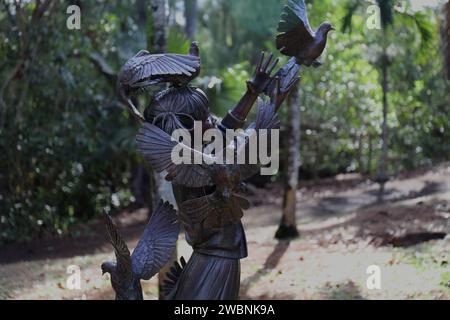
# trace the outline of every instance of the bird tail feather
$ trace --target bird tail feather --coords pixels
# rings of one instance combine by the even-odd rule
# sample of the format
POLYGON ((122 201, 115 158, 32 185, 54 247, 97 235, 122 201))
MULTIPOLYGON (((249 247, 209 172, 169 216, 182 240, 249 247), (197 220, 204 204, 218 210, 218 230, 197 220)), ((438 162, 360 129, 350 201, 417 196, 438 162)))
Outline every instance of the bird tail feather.
POLYGON ((166 278, 163 282, 162 286, 163 294, 166 300, 169 300, 173 298, 177 284, 186 265, 186 262, 183 256, 180 259, 180 264, 177 260, 167 273, 166 278))

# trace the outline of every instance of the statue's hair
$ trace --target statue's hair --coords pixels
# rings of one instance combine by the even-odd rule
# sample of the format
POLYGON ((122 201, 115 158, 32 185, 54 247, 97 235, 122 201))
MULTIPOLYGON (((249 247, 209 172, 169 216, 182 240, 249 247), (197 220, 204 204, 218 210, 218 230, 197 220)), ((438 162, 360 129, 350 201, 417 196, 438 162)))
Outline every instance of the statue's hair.
POLYGON ((204 92, 198 88, 187 86, 181 87, 172 87, 161 92, 155 95, 149 106, 145 110, 144 116, 147 121, 152 121, 157 116, 163 113, 186 114, 191 116, 198 121, 205 121, 209 116, 209 102, 204 92))

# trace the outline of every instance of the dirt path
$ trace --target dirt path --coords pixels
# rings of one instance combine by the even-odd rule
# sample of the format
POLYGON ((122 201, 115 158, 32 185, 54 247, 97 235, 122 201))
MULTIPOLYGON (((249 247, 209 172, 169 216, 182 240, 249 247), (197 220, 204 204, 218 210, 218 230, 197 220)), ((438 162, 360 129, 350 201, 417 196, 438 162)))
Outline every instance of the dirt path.
MULTIPOLYGON (((241 298, 253 299, 450 299, 450 269, 448 265, 450 244, 450 166, 441 166, 435 169, 410 176, 404 176, 387 184, 387 202, 381 206, 376 204, 376 185, 352 176, 345 176, 314 183, 303 183, 299 191, 297 218, 301 239, 289 242, 279 242, 273 239, 280 215, 280 193, 276 186, 265 191, 261 190, 251 199, 255 207, 247 211, 243 221, 247 232, 249 257, 242 261, 241 298), (367 290, 367 268, 372 265, 378 266, 381 273, 381 290, 367 290)), ((101 277, 99 266, 102 261, 113 257, 108 244, 104 240, 102 225, 93 223, 83 240, 75 239, 38 243, 28 246, 12 246, 0 249, 0 298, 19 299, 109 299, 113 297, 107 276, 101 277), (66 268, 71 265, 79 266, 81 271, 81 289, 70 290, 66 282, 69 275, 66 268)), ((145 223, 145 212, 120 215, 127 240, 134 246, 145 223)), ((143 284, 145 299, 157 299, 156 278, 143 284)), ((181 238, 178 251, 187 258, 190 254, 190 249, 181 238)))

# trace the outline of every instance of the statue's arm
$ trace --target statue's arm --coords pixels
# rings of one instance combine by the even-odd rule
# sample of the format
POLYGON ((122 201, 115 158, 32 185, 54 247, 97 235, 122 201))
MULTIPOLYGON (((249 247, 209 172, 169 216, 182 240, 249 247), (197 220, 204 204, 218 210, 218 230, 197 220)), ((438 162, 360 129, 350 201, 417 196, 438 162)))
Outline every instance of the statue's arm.
POLYGON ((235 107, 224 117, 219 126, 221 129, 235 129, 242 128, 245 124, 246 118, 258 96, 264 92, 272 100, 275 105, 275 110, 278 111, 288 95, 296 86, 300 80, 298 74, 300 70, 300 66, 296 63, 295 58, 292 58, 271 77, 270 75, 278 62, 278 58, 269 69, 269 66, 273 57, 272 55, 264 62, 264 53, 262 53, 254 74, 253 78, 247 82, 247 90, 235 107))
POLYGON ((263 52, 261 55, 253 76, 251 80, 247 81, 247 89, 244 95, 233 109, 228 112, 221 122, 220 127, 223 129, 234 129, 243 128, 247 117, 254 103, 259 95, 265 90, 272 80, 271 74, 278 62, 277 58, 272 64, 273 57, 272 53, 266 60, 263 52))

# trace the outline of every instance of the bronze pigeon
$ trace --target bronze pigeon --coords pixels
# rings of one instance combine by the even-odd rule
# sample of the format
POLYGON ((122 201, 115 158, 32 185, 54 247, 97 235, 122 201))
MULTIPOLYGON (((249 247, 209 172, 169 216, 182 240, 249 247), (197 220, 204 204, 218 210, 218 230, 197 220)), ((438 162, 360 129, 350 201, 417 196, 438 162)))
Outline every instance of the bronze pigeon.
POLYGON ((167 171, 166 179, 177 185, 181 185, 193 188, 197 188, 209 186, 215 186, 214 192, 201 198, 186 201, 181 204, 181 208, 191 220, 203 223, 208 227, 218 227, 238 222, 243 214, 242 209, 247 209, 249 205, 247 200, 238 194, 242 189, 242 181, 256 174, 260 168, 259 164, 221 164, 220 160, 230 148, 235 157, 242 152, 246 152, 249 145, 249 134, 254 134, 261 129, 278 129, 281 125, 274 105, 259 99, 258 103, 259 109, 255 123, 250 125, 249 129, 255 128, 246 135, 244 134, 240 143, 231 142, 225 148, 214 155, 201 152, 191 148, 187 145, 172 139, 170 135, 151 123, 145 123, 137 135, 138 150, 149 162, 153 169, 158 172, 167 171), (185 154, 191 154, 192 158, 200 156, 204 161, 200 164, 174 164, 171 155, 176 146, 185 154))
POLYGON ((165 83, 169 83, 174 86, 185 86, 191 81, 199 75, 201 66, 200 62, 198 42, 192 42, 190 47, 189 54, 152 54, 145 50, 141 50, 133 57, 126 62, 119 73, 118 77, 117 88, 120 98, 127 104, 134 115, 143 121, 145 121, 142 115, 132 102, 131 97, 136 94, 146 90, 150 86, 165 83))
POLYGON ((323 52, 326 46, 328 32, 334 29, 329 22, 325 22, 320 25, 316 32, 311 29, 307 15, 306 6, 304 0, 290 0, 287 6, 284 7, 278 27, 278 33, 276 40, 276 45, 280 52, 286 56, 295 57, 298 64, 301 65, 318 67, 322 64, 317 60, 323 52))
POLYGON ((102 273, 110 273, 112 286, 116 294, 116 300, 143 300, 140 279, 148 280, 152 277, 167 263, 176 247, 179 231, 179 226, 176 213, 172 205, 167 202, 160 201, 134 251, 132 255, 114 223, 109 215, 105 214, 107 230, 111 243, 115 249, 116 262, 107 261, 101 265, 102 273))

